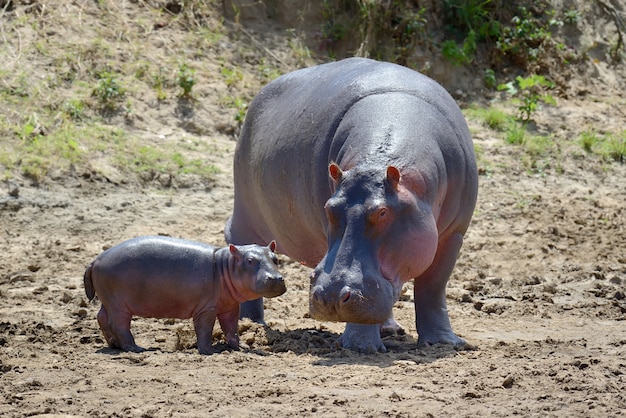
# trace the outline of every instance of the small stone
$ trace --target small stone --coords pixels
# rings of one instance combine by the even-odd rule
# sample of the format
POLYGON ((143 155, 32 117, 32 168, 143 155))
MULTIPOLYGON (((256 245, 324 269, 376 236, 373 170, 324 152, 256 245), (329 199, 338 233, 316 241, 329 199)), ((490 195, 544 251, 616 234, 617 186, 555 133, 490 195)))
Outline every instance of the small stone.
POLYGON ((514 380, 513 376, 512 375, 508 375, 503 382, 502 385, 505 388, 510 388, 513 386, 514 380))
POLYGON ((389 397, 391 401, 401 401, 402 399, 402 397, 395 391, 391 393, 389 397))
POLYGON ((19 187, 14 181, 9 180, 8 183, 8 194, 12 197, 16 198, 19 197, 20 188, 19 187))

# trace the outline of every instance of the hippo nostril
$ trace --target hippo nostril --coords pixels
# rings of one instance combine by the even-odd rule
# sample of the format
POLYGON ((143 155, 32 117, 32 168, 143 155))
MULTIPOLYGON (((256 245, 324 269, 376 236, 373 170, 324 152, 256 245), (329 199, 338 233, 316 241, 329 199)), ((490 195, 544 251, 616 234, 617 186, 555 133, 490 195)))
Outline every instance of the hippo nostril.
POLYGON ((321 295, 317 292, 313 294, 313 298, 316 303, 321 304, 323 303, 323 299, 321 295))
POLYGON ((341 289, 339 297, 340 303, 347 303, 349 300, 351 296, 351 291, 350 287, 346 286, 345 286, 341 289))
POLYGON ((266 276, 266 280, 272 282, 278 282, 283 280, 282 276, 280 275, 273 275, 269 274, 266 276))
POLYGON ((312 297, 315 302, 319 304, 323 304, 325 303, 323 287, 322 289, 320 286, 315 286, 312 290, 312 297))

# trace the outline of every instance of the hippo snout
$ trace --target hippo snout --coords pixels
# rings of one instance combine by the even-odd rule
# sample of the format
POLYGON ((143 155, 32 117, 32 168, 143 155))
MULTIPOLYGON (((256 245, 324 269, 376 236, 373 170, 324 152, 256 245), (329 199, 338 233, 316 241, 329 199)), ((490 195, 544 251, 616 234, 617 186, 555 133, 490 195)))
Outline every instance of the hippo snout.
MULTIPOLYGON (((337 299, 337 303, 340 305, 344 305, 348 303, 353 303, 359 299, 360 292, 356 291, 348 286, 343 286, 339 292, 337 299)), ((332 299, 330 293, 325 291, 325 289, 321 286, 314 286, 312 293, 312 297, 316 303, 325 304, 330 304, 332 299)))
POLYGON ((338 286, 332 284, 328 286, 318 285, 312 286, 310 296, 310 312, 313 317, 319 320, 374 324, 384 322, 391 314, 393 299, 391 291, 391 285, 384 280, 379 287, 375 295, 368 295, 365 290, 349 285, 338 286), (379 292, 381 287, 387 291, 379 292))
POLYGON ((264 297, 270 298, 280 296, 286 292, 286 285, 282 275, 278 274, 270 274, 268 273, 262 278, 258 281, 257 286, 257 293, 264 297))

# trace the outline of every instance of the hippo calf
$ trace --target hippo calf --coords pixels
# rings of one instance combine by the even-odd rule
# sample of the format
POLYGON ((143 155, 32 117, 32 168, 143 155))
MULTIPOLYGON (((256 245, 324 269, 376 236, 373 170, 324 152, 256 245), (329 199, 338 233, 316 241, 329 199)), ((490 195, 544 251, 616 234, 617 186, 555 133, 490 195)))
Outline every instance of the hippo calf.
POLYGON ((87 297, 90 301, 97 295, 102 304, 97 320, 109 347, 141 353, 142 348, 136 345, 130 330, 131 316, 162 318, 193 318, 198 350, 202 354, 212 354, 212 331, 217 317, 229 346, 234 349, 239 349, 238 321, 241 302, 262 297, 277 297, 286 291, 284 280, 276 267, 275 240, 266 247, 256 245, 230 246, 219 248, 196 242, 160 236, 146 236, 130 239, 101 253, 87 268, 84 275, 84 284, 87 297))
MULTIPOLYGON (((447 311, 445 289, 458 255, 476 203, 478 186, 478 175, 473 145, 465 119, 452 97, 435 81, 410 69, 394 64, 359 58, 351 58, 289 73, 267 84, 251 103, 237 145, 234 162, 234 209, 225 229, 226 242, 267 244, 272 238, 278 241, 278 251, 314 269, 311 279, 309 306, 311 314, 315 319, 348 322, 340 341, 344 347, 366 352, 386 350, 379 335, 381 331, 402 331, 391 314, 404 282, 414 279, 416 323, 420 345, 442 343, 465 345, 464 341, 452 331, 447 311)), ((262 300, 245 303, 241 313, 262 322, 262 300)))

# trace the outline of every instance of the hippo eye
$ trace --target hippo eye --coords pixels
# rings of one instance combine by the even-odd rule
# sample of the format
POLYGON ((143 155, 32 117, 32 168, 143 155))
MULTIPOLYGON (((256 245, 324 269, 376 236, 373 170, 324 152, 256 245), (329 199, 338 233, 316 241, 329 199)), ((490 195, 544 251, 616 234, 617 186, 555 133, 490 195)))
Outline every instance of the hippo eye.
POLYGON ((388 214, 388 210, 386 207, 382 207, 377 210, 374 211, 368 215, 368 221, 370 225, 375 225, 379 222, 385 219, 385 218, 388 214))

